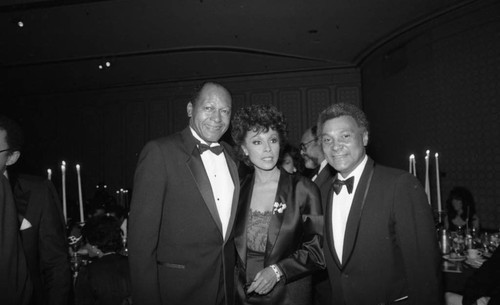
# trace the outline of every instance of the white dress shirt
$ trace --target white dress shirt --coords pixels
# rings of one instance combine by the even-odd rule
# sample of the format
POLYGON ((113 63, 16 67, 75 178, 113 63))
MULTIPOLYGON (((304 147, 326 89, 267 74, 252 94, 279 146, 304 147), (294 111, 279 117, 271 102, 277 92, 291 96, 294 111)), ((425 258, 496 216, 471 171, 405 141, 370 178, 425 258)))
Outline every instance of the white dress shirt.
POLYGON ((355 192, 361 176, 367 162, 368 158, 366 154, 363 160, 351 173, 348 177, 341 177, 339 172, 337 175, 337 179, 345 180, 351 177, 354 177, 353 189, 351 194, 349 194, 346 187, 342 187, 342 188, 338 195, 333 192, 332 211, 332 216, 331 214, 334 244, 337 255, 342 264, 342 260, 343 246, 346 227, 348 217, 352 204, 355 192))
MULTIPOLYGON (((220 220, 222 224, 223 234, 223 238, 225 239, 231 212, 234 189, 234 183, 230 174, 224 152, 218 155, 216 155, 208 149, 201 154, 201 158, 206 172, 210 182, 220 220)), ((194 137, 201 142, 208 145, 208 143, 200 138, 195 131, 191 127, 191 131, 194 137)), ((210 146, 220 146, 220 143, 211 143, 210 146)))

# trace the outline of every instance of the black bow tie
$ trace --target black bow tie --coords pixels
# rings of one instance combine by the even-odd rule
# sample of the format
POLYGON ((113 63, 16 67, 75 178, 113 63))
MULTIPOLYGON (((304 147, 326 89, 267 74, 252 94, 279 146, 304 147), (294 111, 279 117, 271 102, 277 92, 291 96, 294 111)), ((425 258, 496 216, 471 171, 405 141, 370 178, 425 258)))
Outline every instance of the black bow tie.
POLYGON ((210 146, 206 144, 200 143, 199 142, 198 147, 200 154, 201 154, 206 151, 209 150, 214 153, 214 154, 219 155, 221 154, 223 150, 223 146, 220 145, 216 146, 210 146))
POLYGON ((334 192, 338 195, 344 185, 346 186, 349 194, 351 194, 353 189, 354 177, 350 177, 349 179, 343 180, 338 179, 334 180, 333 185, 334 192))

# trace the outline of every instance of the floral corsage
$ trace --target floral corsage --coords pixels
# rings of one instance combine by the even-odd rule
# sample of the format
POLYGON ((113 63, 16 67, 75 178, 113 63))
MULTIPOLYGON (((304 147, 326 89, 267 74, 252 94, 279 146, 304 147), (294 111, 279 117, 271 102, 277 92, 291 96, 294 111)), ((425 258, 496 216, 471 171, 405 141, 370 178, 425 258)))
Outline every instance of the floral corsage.
POLYGON ((273 213, 274 215, 276 212, 281 214, 286 208, 287 207, 286 204, 282 203, 275 202, 274 204, 273 213))

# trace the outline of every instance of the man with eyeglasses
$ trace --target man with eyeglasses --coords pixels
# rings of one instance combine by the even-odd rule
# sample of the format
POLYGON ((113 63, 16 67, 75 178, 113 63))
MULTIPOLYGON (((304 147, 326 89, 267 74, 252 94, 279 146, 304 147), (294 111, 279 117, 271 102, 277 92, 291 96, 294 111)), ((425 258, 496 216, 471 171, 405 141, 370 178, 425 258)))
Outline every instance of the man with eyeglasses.
MULTIPOLYGON (((312 170, 311 180, 319 187, 322 199, 322 204, 323 212, 325 212, 325 208, 332 181, 336 173, 334 169, 329 165, 325 157, 317 136, 317 126, 315 125, 305 131, 301 139, 300 148, 300 152, 305 162, 305 167, 312 170)), ((331 304, 330 285, 328 278, 327 270, 320 270, 322 271, 315 272, 312 277, 313 285, 313 299, 314 305, 322 305, 331 304)))
POLYGON ((20 174, 8 169, 17 162, 20 156, 24 139, 21 127, 13 120, 0 114, 0 171, 8 179, 10 183, 18 217, 18 229, 21 235, 22 244, 30 277, 33 284, 33 294, 30 305, 43 304, 68 304, 71 287, 71 275, 69 262, 67 258, 68 252, 64 221, 56 190, 50 181, 42 177, 20 174))

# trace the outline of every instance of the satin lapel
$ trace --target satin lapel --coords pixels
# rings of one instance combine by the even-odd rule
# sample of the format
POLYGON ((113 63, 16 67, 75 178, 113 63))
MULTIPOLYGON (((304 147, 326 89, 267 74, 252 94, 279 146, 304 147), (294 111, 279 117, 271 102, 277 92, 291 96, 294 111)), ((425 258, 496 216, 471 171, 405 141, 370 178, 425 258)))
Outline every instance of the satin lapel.
POLYGON ((246 266, 247 237, 246 230, 248 223, 248 213, 250 213, 250 208, 251 196, 253 189, 253 181, 254 177, 253 176, 245 179, 242 185, 239 200, 239 207, 237 215, 236 223, 234 231, 234 240, 236 249, 244 266, 246 266))
POLYGON ((229 238, 235 221, 236 213, 238 209, 239 194, 240 190, 240 185, 237 166, 231 158, 229 154, 228 154, 225 149, 224 153, 230 174, 232 178, 234 185, 234 190, 232 203, 231 208, 231 213, 226 234, 226 242, 229 238))
MULTIPOLYGON (((185 132, 183 134, 186 144, 187 149, 191 149, 191 154, 186 163, 192 175, 208 209, 222 236, 222 224, 218 212, 209 179, 206 173, 199 151, 194 143, 194 138, 191 133, 187 136, 185 132), (190 143, 189 138, 187 140, 185 139, 190 136, 193 138, 193 143, 190 143)), ((190 133, 189 129, 186 131, 190 133)))
POLYGON ((368 185, 371 173, 374 167, 374 163, 372 159, 369 158, 361 176, 360 181, 358 185, 354 196, 353 201, 349 214, 346 226, 344 241, 343 255, 344 261, 344 266, 348 263, 353 251, 354 247, 357 237, 359 229, 359 224, 361 220, 361 216, 364 205, 363 201, 365 196, 366 188, 370 186, 368 185))
MULTIPOLYGON (((285 214, 287 211, 286 209, 281 213, 275 212, 272 216, 270 222, 268 230, 268 238, 266 246, 266 254, 265 261, 270 256, 278 238, 285 214)), ((278 183, 278 187, 275 198, 275 202, 289 205, 291 204, 288 199, 290 198, 291 190, 291 184, 290 179, 292 178, 281 169, 280 178, 278 183)))
POLYGON ((328 195, 328 199, 326 207, 326 213, 324 214, 325 220, 324 219, 325 227, 325 234, 326 238, 327 246, 329 249, 330 253, 332 253, 334 260, 340 270, 342 268, 342 264, 341 264, 335 249, 333 235, 332 215, 333 193, 333 187, 330 187, 328 195))
POLYGON ((25 219, 26 215, 26 212, 30 197, 30 193, 31 193, 29 190, 25 191, 22 188, 21 183, 16 179, 18 178, 12 178, 16 180, 12 180, 13 190, 13 195, 17 210, 18 214, 22 215, 25 219))
POLYGON ((318 175, 314 182, 319 186, 322 186, 323 184, 328 182, 328 180, 332 179, 333 175, 331 171, 332 168, 327 164, 323 169, 318 175))

